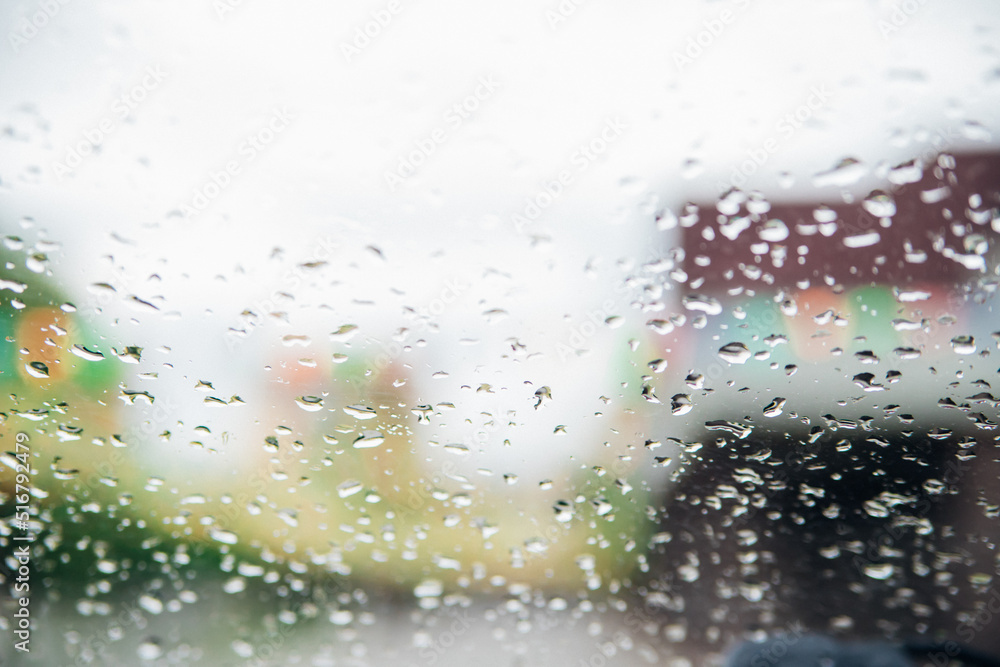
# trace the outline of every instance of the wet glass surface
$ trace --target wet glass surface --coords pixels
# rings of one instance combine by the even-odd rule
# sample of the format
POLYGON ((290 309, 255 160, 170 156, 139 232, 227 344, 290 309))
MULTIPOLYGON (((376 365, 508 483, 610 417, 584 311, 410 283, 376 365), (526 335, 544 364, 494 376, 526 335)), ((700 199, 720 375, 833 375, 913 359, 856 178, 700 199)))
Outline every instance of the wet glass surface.
POLYGON ((0 330, 1 659, 14 665, 600 665, 785 665, 805 655, 932 664, 973 664, 961 645, 998 656, 1000 469, 997 457, 1000 191, 998 15, 989 1, 701 2, 684 5, 515 2, 493 7, 448 3, 106 2, 51 2, 13 2, 0 9, 0 330))

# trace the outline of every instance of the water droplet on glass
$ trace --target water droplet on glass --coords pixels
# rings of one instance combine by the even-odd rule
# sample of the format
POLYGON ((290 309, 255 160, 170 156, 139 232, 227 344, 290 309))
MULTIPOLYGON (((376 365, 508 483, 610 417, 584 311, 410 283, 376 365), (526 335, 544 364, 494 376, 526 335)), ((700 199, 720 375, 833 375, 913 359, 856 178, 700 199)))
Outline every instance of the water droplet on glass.
POLYGON ((26 371, 30 376, 41 379, 49 377, 49 369, 44 363, 37 361, 33 361, 26 364, 24 367, 26 371))
POLYGON ((787 399, 780 397, 775 397, 763 410, 763 414, 767 417, 776 417, 782 414, 784 405, 785 405, 787 399))
POLYGON ((296 403, 302 410, 309 412, 316 412, 323 409, 323 400, 321 397, 313 396, 301 396, 294 399, 296 403))
POLYGON ((536 400, 534 406, 535 410, 552 399, 551 390, 548 386, 543 386, 534 393, 536 400))
POLYGON ((723 308, 720 302, 716 299, 709 296, 697 294, 691 294, 683 297, 682 302, 683 306, 688 310, 704 312, 707 315, 716 315, 721 314, 723 308))
POLYGON ((887 218, 896 215, 896 204, 891 196, 880 190, 873 191, 863 200, 862 205, 865 210, 873 216, 881 218, 885 217, 887 218))
POLYGON ((346 324, 341 326, 330 334, 330 339, 337 341, 345 341, 351 338, 357 330, 359 326, 352 324, 346 324))
POLYGON ((871 373, 861 373, 855 375, 853 378, 853 382, 864 389, 867 392, 873 392, 886 390, 884 386, 874 382, 875 376, 871 373))
POLYGON ((895 570, 895 566, 887 563, 881 564, 869 564, 864 567, 864 571, 865 575, 871 578, 879 580, 885 580, 890 578, 893 574, 895 570))
POLYGON ((371 407, 360 405, 350 405, 343 408, 344 412, 360 420, 368 420, 377 416, 375 409, 371 407))
POLYGON ((354 441, 353 445, 354 449, 372 448, 378 447, 384 443, 385 439, 384 435, 381 432, 372 430, 367 430, 362 432, 360 436, 354 441))
POLYGON ((155 660, 159 658, 163 655, 163 649, 158 639, 152 638, 147 638, 138 646, 138 655, 141 660, 155 660))
POLYGON ((680 416, 688 413, 693 409, 693 405, 690 399, 690 396, 686 394, 676 394, 671 399, 671 408, 672 414, 680 416))
POLYGON ((812 179, 814 187, 826 187, 830 186, 845 187, 852 185, 868 174, 869 170, 863 163, 854 158, 848 157, 843 159, 831 169, 815 174, 812 179))
POLYGON ((139 597, 138 601, 138 605, 150 614, 157 615, 163 612, 164 608, 164 604, 160 599, 148 594, 144 594, 139 597))
POLYGON ((240 575, 229 579, 223 584, 223 591, 229 594, 234 594, 242 592, 246 589, 246 579, 240 575))
POLYGON ((786 240, 789 235, 789 230, 786 224, 782 220, 776 219, 772 219, 765 222, 758 231, 758 235, 761 240, 771 243, 779 243, 786 240))
POLYGON ((744 364, 751 358, 751 353, 744 343, 736 342, 731 342, 720 348, 718 352, 718 356, 729 363, 736 364, 744 364))
POLYGON ((556 514, 556 520, 562 523, 566 523, 572 520, 575 513, 575 510, 573 506, 570 502, 563 500, 559 500, 554 504, 553 508, 556 514))
POLYGON ((340 498, 345 498, 355 494, 361 491, 364 485, 360 481, 354 480, 348 480, 337 486, 337 493, 340 498))
POLYGON ((964 335, 962 336, 957 336, 951 339, 951 343, 952 347, 957 354, 968 355, 976 352, 976 344, 973 336, 964 335))
POLYGON ((216 528, 211 530, 209 534, 212 539, 221 543, 233 545, 237 543, 238 539, 237 535, 233 532, 216 528))
POLYGON ((93 351, 81 345, 74 345, 71 349, 72 353, 77 356, 88 361, 100 361, 105 358, 104 354, 98 351, 93 351))
POLYGON ((414 596, 418 598, 439 597, 443 594, 443 585, 441 581, 434 579, 427 579, 418 583, 414 589, 414 596))

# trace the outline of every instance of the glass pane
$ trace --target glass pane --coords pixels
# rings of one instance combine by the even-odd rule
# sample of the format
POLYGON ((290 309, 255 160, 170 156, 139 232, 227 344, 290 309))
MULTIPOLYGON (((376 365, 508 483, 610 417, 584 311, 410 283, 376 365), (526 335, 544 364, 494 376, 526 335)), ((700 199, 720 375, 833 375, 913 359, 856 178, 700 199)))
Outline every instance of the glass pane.
POLYGON ((9 664, 350 665, 384 664, 787 665, 837 657, 839 664, 935 664, 1000 654, 996 628, 1000 488, 996 450, 1000 192, 998 14, 986 0, 918 1, 624 3, 447 3, 107 2, 36 1, 0 8, 6 43, 0 51, 0 328, 0 477, 4 658, 9 664))

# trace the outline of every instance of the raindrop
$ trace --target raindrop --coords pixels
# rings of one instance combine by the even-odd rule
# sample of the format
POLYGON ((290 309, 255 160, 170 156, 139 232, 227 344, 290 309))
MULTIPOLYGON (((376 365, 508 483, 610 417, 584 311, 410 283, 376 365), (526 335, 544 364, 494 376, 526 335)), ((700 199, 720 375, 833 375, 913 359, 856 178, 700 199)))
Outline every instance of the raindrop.
POLYGON ((690 399, 690 396, 686 394, 676 394, 671 399, 671 408, 672 414, 679 416, 689 413, 693 409, 693 405, 690 399))
POLYGON ((344 408, 343 409, 345 413, 354 417, 359 420, 368 420, 377 416, 375 409, 371 407, 360 405, 351 405, 344 408))
POLYGON ((374 448, 383 444, 385 440, 384 436, 381 432, 372 430, 367 430, 362 432, 360 436, 354 441, 353 446, 355 449, 374 448))
POLYGON ((223 591, 229 594, 234 594, 242 592, 246 589, 246 579, 240 575, 229 579, 223 584, 223 591))
POLYGON ((338 341, 345 341, 351 338, 359 327, 353 324, 344 324, 330 334, 330 339, 338 341))
POLYGON ((703 295, 694 294, 683 297, 682 302, 686 309, 696 311, 701 311, 708 315, 716 315, 721 314, 723 308, 720 302, 715 298, 703 295))
POLYGON ((229 531, 216 528, 211 530, 209 534, 212 539, 221 543, 233 545, 237 543, 238 539, 237 535, 230 531, 229 531))
POLYGON ((785 241, 789 235, 789 231, 787 225, 782 221, 778 219, 771 219, 764 223, 758 232, 758 236, 764 241, 774 243, 785 241))
POLYGON ((874 382, 875 376, 871 373, 862 373, 854 375, 853 382, 864 389, 867 392, 883 391, 885 387, 874 382))
POLYGON ((775 397, 763 410, 763 414, 767 417, 776 417, 782 414, 784 405, 785 405, 787 399, 780 397, 775 397))
POLYGON ((49 369, 44 363, 37 361, 33 361, 26 364, 24 367, 27 373, 31 376, 37 378, 49 378, 49 369))
POLYGON ((981 256, 986 255, 989 249, 989 242, 982 234, 971 234, 963 238, 963 245, 966 253, 973 254, 981 256))
POLYGON ((843 244, 848 248, 854 249, 872 246, 880 242, 881 236, 878 231, 871 231, 843 238, 843 244))
POLYGON ((952 338, 951 343, 952 347, 957 354, 968 355, 976 352, 976 344, 973 336, 964 335, 952 338))
POLYGON ((154 638, 147 638, 138 646, 138 654, 140 659, 145 660, 155 660, 159 658, 163 655, 163 649, 158 639, 154 638))
POLYGON ((418 419, 418 423, 429 423, 429 416, 433 411, 433 407, 429 405, 419 405, 411 409, 411 413, 417 415, 418 419))
POLYGON ((419 582, 414 589, 414 596, 418 598, 440 597, 443 592, 443 585, 441 581, 434 579, 429 579, 419 582))
POLYGON ((906 303, 920 301, 925 301, 931 298, 931 293, 924 290, 902 290, 896 289, 894 291, 897 300, 902 303, 906 303))
POLYGON ((488 324, 493 325, 498 323, 507 318, 509 314, 506 310, 500 309, 491 309, 484 312, 483 316, 486 320, 488 324))
POLYGON ((692 389, 699 390, 704 388, 705 377, 702 374, 692 373, 685 378, 686 385, 692 389))
POLYGON ((866 350, 855 353, 855 357, 863 364, 877 364, 879 360, 878 356, 874 354, 874 352, 870 350, 866 350))
POLYGON ((665 335, 671 333, 675 328, 674 324, 667 320, 657 319, 647 321, 646 325, 656 333, 660 335, 665 335))
POLYGON ((737 342, 731 342, 720 348, 718 352, 718 356, 729 363, 736 364, 744 364, 749 360, 752 355, 748 348, 743 343, 737 342))
POLYGON ((896 213, 896 206, 893 197, 880 190, 873 191, 863 200, 862 205, 865 210, 872 215, 880 218, 887 217, 893 217, 896 213))
POLYGON ((83 359, 90 361, 100 361, 105 358, 103 353, 97 351, 93 351, 81 345, 74 345, 71 349, 73 354, 83 359))
POLYGON ((113 350, 115 354, 122 362, 127 363, 136 364, 141 361, 142 347, 128 346, 121 351, 114 349, 113 350))
POLYGON ((848 157, 843 159, 831 169, 814 175, 812 182, 815 187, 825 187, 829 186, 846 187, 855 183, 865 176, 869 170, 863 163, 854 158, 848 157))
POLYGON ((871 578, 879 580, 885 580, 890 578, 893 574, 895 570, 895 566, 887 563, 881 564, 869 564, 864 567, 864 574, 871 578))
POLYGON ((163 602, 159 599, 148 594, 144 594, 138 598, 138 605, 151 614, 156 615, 162 613, 164 606, 163 602))
POLYGON ((137 404, 144 403, 148 405, 153 404, 155 398, 146 391, 138 391, 122 390, 119 398, 127 404, 137 404))
POLYGON ((321 397, 313 396, 302 396, 295 399, 296 404, 303 410, 309 412, 316 412, 323 409, 323 400, 321 397))
POLYGON ((353 613, 349 610, 332 610, 329 615, 329 620, 333 625, 342 626, 349 625, 353 620, 353 613))
POLYGON ((551 390, 548 386, 543 386, 534 393, 536 400, 534 407, 536 410, 542 405, 552 399, 551 390))
POLYGON ((567 523, 573 519, 575 512, 573 505, 569 502, 564 500, 559 500, 554 504, 553 508, 556 514, 556 520, 562 523, 567 523))
POLYGON ((364 485, 360 481, 354 480, 348 480, 337 486, 337 493, 340 498, 345 498, 355 494, 361 491, 364 485))

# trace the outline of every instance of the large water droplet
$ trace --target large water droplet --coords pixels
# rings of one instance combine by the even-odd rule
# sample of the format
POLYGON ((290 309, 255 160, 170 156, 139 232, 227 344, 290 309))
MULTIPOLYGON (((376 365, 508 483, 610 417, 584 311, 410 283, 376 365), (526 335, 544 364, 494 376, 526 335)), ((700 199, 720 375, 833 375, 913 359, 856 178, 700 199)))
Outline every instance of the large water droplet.
POLYGON ((355 494, 361 491, 364 485, 360 481, 354 480, 348 480, 337 486, 337 493, 340 498, 345 498, 355 494))
POLYGON ((25 364, 24 368, 28 374, 33 377, 42 379, 50 377, 48 368, 44 363, 37 361, 33 361, 25 364))
POLYGON ((767 417, 776 417, 782 414, 786 399, 781 397, 775 397, 763 410, 763 414, 767 417))
POLYGON ((967 355, 975 353, 977 348, 973 336, 964 335, 962 336, 957 336, 951 339, 951 343, 952 347, 957 354, 967 355))
POLYGON ((309 412, 316 412, 323 409, 323 400, 321 397, 313 396, 302 396, 295 399, 296 404, 303 410, 309 412))
POLYGON ((368 420, 377 416, 375 409, 371 407, 360 405, 351 405, 344 408, 343 409, 345 413, 354 417, 360 420, 368 420))
POLYGON ((751 358, 751 353, 744 343, 736 342, 731 342, 720 348, 718 352, 718 356, 729 363, 736 364, 744 364, 751 358))
POLYGON ((890 578, 893 574, 895 570, 895 566, 887 563, 881 564, 869 564, 864 567, 864 571, 865 575, 871 578, 879 580, 885 580, 890 578))
POLYGON ((163 655, 163 649, 158 639, 154 638, 148 638, 139 645, 137 653, 141 660, 155 660, 159 658, 163 655))
POLYGON ((354 449, 372 448, 378 447, 384 443, 385 439, 384 435, 381 432, 372 430, 367 430, 362 432, 360 436, 354 441, 353 445, 354 449))

